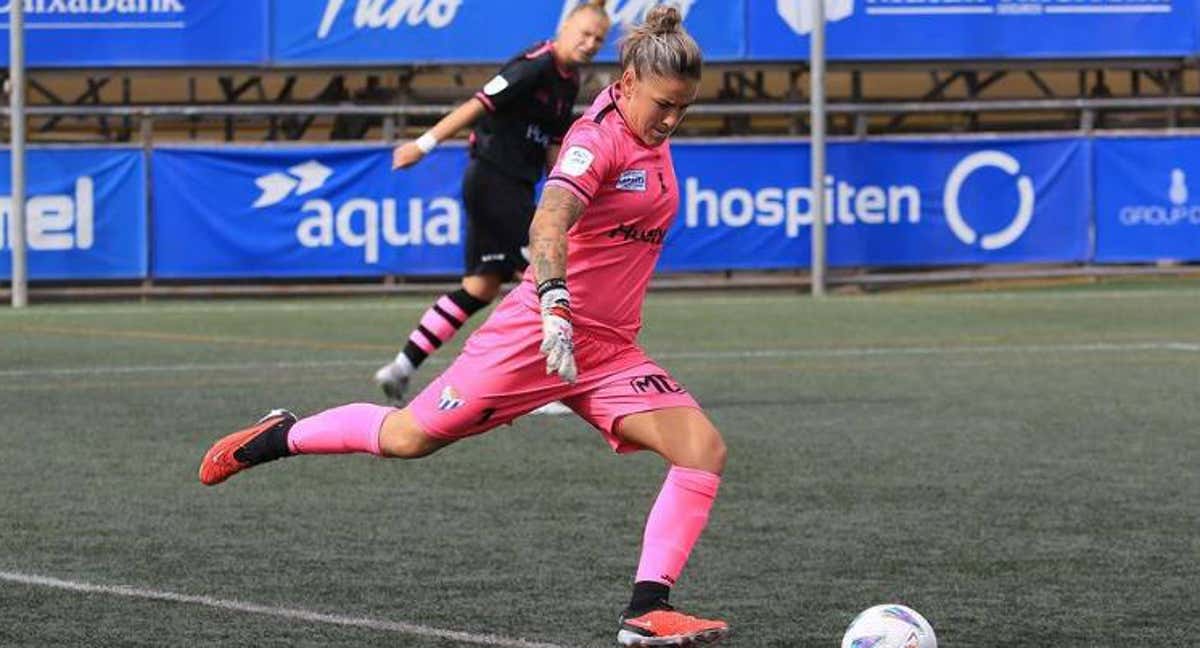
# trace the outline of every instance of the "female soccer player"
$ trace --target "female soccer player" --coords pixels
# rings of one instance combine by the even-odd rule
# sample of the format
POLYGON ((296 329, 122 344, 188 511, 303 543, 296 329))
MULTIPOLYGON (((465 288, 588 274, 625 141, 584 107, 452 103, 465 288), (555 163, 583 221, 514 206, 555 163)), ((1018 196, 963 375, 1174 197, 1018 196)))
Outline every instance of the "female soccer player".
POLYGON ((708 519, 726 460, 725 442, 690 394, 636 344, 645 291, 680 198, 667 140, 697 95, 702 55, 671 6, 653 8, 643 25, 622 39, 620 80, 605 90, 565 137, 564 150, 550 175, 530 228, 531 263, 522 282, 468 341, 459 358, 403 410, 367 404, 349 404, 299 420, 284 410, 273 411, 252 427, 225 437, 210 449, 199 470, 202 483, 215 484, 250 466, 297 454, 365 452, 387 457, 420 458, 463 438, 486 432, 550 401, 559 399, 600 431, 616 452, 651 449, 670 463, 666 479, 647 520, 631 601, 621 618, 617 641, 623 645, 683 645, 720 639, 729 631, 726 622, 687 616, 668 605, 668 597, 708 519))
POLYGON ((610 25, 602 0, 591 0, 577 6, 565 19, 554 41, 543 42, 513 58, 472 98, 447 115, 421 137, 395 148, 392 168, 402 169, 415 165, 442 140, 473 124, 470 152, 472 158, 463 176, 462 193, 468 218, 465 251, 465 270, 460 289, 439 297, 425 313, 394 360, 376 371, 375 380, 392 404, 401 406, 412 375, 428 356, 452 338, 467 319, 496 299, 502 285, 528 266, 523 251, 528 241, 528 231, 534 208, 534 187, 548 166, 556 160, 561 139, 572 122, 574 104, 579 92, 578 68, 590 62, 602 46, 610 25))

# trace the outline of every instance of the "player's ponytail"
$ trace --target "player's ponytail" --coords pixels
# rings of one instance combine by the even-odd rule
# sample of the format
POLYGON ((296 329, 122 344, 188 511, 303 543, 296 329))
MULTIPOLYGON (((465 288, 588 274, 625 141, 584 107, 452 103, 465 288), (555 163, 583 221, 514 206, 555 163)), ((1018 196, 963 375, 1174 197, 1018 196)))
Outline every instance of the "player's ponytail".
POLYGON ((660 5, 650 10, 641 25, 632 29, 620 40, 620 62, 622 69, 633 68, 639 78, 655 76, 697 80, 701 79, 702 59, 700 48, 682 25, 682 17, 676 6, 660 5))

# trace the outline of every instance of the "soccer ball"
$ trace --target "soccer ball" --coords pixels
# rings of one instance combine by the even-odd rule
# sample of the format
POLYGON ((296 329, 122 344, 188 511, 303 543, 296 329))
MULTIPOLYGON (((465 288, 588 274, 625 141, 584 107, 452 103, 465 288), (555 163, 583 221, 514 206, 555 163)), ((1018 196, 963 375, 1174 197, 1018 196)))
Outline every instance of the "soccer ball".
POLYGON ((852 621, 843 638, 840 648, 937 648, 937 642, 933 629, 924 617, 911 608, 897 604, 872 606, 861 613, 852 621))

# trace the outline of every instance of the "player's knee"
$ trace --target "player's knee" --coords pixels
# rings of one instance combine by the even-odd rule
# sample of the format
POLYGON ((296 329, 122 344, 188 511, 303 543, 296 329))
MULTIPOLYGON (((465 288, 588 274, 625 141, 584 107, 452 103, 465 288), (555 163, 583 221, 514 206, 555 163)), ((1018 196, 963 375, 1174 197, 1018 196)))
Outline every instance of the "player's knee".
POLYGON ((498 276, 490 275, 473 275, 464 278, 462 282, 463 288, 474 298, 484 302, 490 303, 495 300, 498 296, 502 287, 503 282, 498 276))
POLYGON ((704 465, 702 469, 718 474, 723 472, 726 462, 728 450, 722 436, 716 429, 712 427, 712 432, 702 442, 698 459, 704 465))
POLYGON ((445 446, 446 442, 425 434, 416 421, 407 410, 400 410, 388 415, 381 429, 379 438, 381 454, 386 457, 410 459, 424 457, 445 446))
POLYGON ((673 452, 674 456, 666 457, 675 465, 720 474, 724 471, 727 455, 727 448, 721 435, 714 427, 706 426, 694 431, 685 448, 681 448, 682 452, 673 452))

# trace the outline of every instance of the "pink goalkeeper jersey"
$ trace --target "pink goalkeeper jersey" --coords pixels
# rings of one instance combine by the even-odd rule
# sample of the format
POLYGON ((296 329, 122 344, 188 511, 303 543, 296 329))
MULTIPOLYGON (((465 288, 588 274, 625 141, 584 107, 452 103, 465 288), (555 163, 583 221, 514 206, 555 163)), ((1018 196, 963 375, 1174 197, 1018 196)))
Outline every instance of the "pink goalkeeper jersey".
MULTIPOLYGON (((646 289, 680 201, 669 146, 648 147, 629 130, 617 104, 619 94, 614 84, 602 91, 584 116, 575 122, 567 133, 558 160, 546 184, 569 191, 587 205, 578 222, 568 231, 567 283, 570 291, 575 326, 598 336, 633 342, 641 327, 641 311, 646 289)), ((521 301, 535 309, 539 308, 532 265, 517 290, 521 301)))

